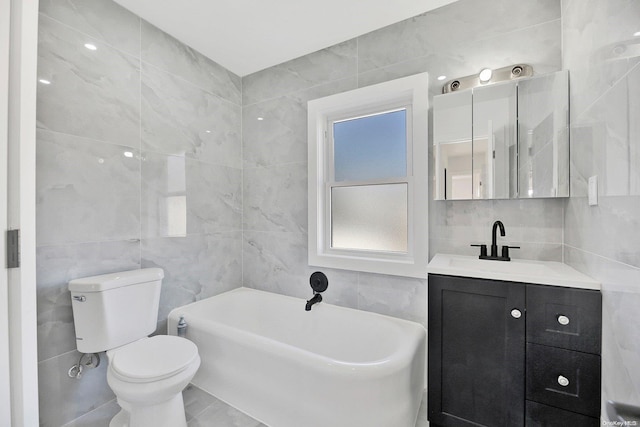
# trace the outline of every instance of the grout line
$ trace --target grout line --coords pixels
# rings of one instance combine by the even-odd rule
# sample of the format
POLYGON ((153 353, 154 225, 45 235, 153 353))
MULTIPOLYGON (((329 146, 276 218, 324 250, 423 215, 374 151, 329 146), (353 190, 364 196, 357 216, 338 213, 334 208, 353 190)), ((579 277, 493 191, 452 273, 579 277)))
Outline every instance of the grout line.
POLYGON ((142 240, 143 236, 143 216, 142 214, 143 210, 142 206, 143 200, 143 176, 142 133, 142 72, 142 19, 138 16, 140 54, 139 93, 139 138, 138 142, 139 146, 139 154, 138 158, 140 163, 139 170, 140 174, 139 191, 139 241, 138 245, 139 253, 139 257, 138 262, 141 269, 143 266, 142 262, 143 256, 143 244, 142 240))
POLYGON ((241 201, 240 226, 241 231, 240 238, 240 285, 244 287, 244 268, 245 270, 244 256, 245 218, 244 214, 245 210, 245 189, 244 174, 245 170, 244 147, 245 143, 244 138, 244 110, 245 106, 243 105, 244 85, 244 79, 241 79, 240 97, 241 101, 240 114, 240 189, 241 193, 240 198, 241 201))
POLYGON ((298 161, 281 163, 267 164, 269 165, 248 166, 250 167, 245 166, 241 169, 244 171, 251 170, 258 170, 271 169, 279 167, 292 166, 303 165, 307 165, 308 162, 306 160, 304 161, 298 161))
POLYGON ((74 134, 56 130, 49 129, 47 128, 37 127, 35 131, 45 132, 63 136, 68 136, 75 139, 86 140, 88 141, 84 143, 90 144, 94 143, 99 144, 105 144, 110 146, 114 146, 130 148, 139 151, 139 147, 136 148, 135 144, 129 144, 114 142, 106 140, 103 140, 92 137, 74 134))
POLYGON ((37 364, 45 363, 53 360, 54 359, 74 353, 80 354, 81 353, 77 352, 77 349, 72 349, 74 350, 66 351, 64 352, 50 357, 46 359, 40 360, 38 360, 37 364))
POLYGON ((595 253, 588 250, 577 247, 567 244, 565 246, 574 250, 582 252, 591 256, 599 258, 608 262, 611 262, 631 269, 640 271, 640 267, 625 263, 624 262, 595 253))
POLYGON ((70 25, 50 16, 43 12, 39 12, 40 17, 44 17, 74 32, 90 38, 101 43, 102 44, 127 56, 136 58, 140 59, 136 55, 128 52, 122 49, 117 47, 103 38, 93 35, 87 33, 77 28, 70 25))
POLYGON ((115 398, 110 400, 95 408, 88 412, 86 412, 80 416, 66 423, 61 427, 63 427, 71 425, 76 422, 89 415, 90 414, 102 409, 104 407, 111 404, 111 403, 116 402, 117 404, 117 399, 115 398))
POLYGON ((494 39, 500 37, 505 37, 517 32, 529 30, 534 28, 543 26, 548 25, 559 20, 562 26, 562 13, 559 17, 545 21, 540 22, 533 24, 516 28, 510 31, 500 33, 482 38, 470 40, 469 43, 470 45, 494 39))
MULTIPOLYGON (((640 62, 632 67, 627 69, 627 71, 618 79, 614 82, 608 85, 608 87, 592 102, 585 108, 582 111, 579 116, 575 117, 575 122, 569 122, 573 129, 573 126, 579 127, 584 123, 580 123, 583 116, 589 114, 590 110, 596 104, 603 98, 609 94, 615 87, 625 79, 633 72, 638 68, 640 68, 640 62)), ((627 65, 629 62, 627 58, 627 65)))
MULTIPOLYGON (((242 106, 242 102, 236 103, 226 98, 219 94, 212 92, 210 88, 205 88, 182 76, 174 73, 163 68, 150 62, 143 60, 141 55, 140 59, 141 63, 141 69, 143 64, 147 67, 153 68, 160 72, 168 75, 173 77, 178 80, 190 86, 208 94, 220 100, 233 106, 240 107, 242 106)), ((190 47, 185 45, 183 46, 190 47)), ((230 71, 225 69, 226 71, 230 71)))
POLYGON ((268 101, 272 101, 281 98, 285 98, 298 93, 307 91, 338 82, 349 80, 354 78, 354 76, 348 76, 346 77, 341 77, 337 79, 329 80, 318 84, 295 90, 288 92, 284 92, 274 96, 258 100, 258 101, 246 104, 243 104, 243 107, 251 107, 268 101))

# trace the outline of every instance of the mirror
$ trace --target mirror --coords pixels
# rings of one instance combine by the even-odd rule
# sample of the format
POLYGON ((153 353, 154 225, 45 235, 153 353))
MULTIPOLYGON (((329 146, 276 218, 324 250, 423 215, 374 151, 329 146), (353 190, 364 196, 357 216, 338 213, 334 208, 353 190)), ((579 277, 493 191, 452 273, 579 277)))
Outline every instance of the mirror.
POLYGON ((556 73, 484 86, 434 97, 434 130, 435 184, 434 199, 441 200, 496 199, 550 197, 569 197, 568 171, 569 167, 568 90, 568 71, 561 71, 556 73))

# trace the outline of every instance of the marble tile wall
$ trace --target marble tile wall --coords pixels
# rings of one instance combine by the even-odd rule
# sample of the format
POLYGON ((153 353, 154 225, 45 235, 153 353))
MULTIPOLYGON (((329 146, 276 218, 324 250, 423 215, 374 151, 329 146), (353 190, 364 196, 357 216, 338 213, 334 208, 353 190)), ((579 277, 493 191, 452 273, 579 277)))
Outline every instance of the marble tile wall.
POLYGON ((640 39, 636 34, 640 30, 640 3, 634 0, 584 1, 562 0, 564 56, 562 65, 571 72, 571 197, 565 204, 565 262, 603 282, 603 402, 608 399, 640 405, 640 367, 638 340, 640 333, 640 251, 637 246, 640 236, 640 213, 639 168, 640 136, 637 119, 640 115, 640 39), (589 206, 587 202, 587 179, 595 174, 598 178, 599 206, 589 206))
MULTIPOLYGON (((537 0, 522 2, 499 0, 487 7, 471 0, 462 0, 453 4, 372 32, 357 38, 247 76, 242 78, 243 120, 243 284, 247 286, 300 297, 310 297, 308 277, 315 269, 307 265, 307 153, 306 104, 308 100, 426 71, 430 73, 430 95, 440 93, 442 85, 436 79, 440 74, 452 77, 472 74, 485 67, 500 67, 519 62, 531 63, 538 74, 561 70, 561 20, 559 0, 537 0)), ((516 257, 552 260, 562 260, 563 204, 562 200, 541 200, 430 202, 430 257, 439 252, 476 253, 468 244, 478 241, 489 241, 493 221, 500 218, 507 228, 506 242, 523 247, 516 257)), ((330 286, 325 299, 337 304, 392 315, 426 324, 426 281, 348 271, 327 270, 330 286)))
POLYGON ((99 369, 87 371, 81 380, 68 378, 67 371, 78 359, 67 281, 73 278, 145 267, 161 267, 165 270, 158 327, 163 332, 167 313, 174 307, 242 285, 242 233, 241 79, 109 0, 41 0, 40 5, 38 79, 47 79, 51 84, 39 84, 37 111, 37 267, 39 382, 41 426, 58 427, 114 399, 106 383, 106 360, 99 369), (84 48, 85 42, 95 45, 95 51, 84 48))

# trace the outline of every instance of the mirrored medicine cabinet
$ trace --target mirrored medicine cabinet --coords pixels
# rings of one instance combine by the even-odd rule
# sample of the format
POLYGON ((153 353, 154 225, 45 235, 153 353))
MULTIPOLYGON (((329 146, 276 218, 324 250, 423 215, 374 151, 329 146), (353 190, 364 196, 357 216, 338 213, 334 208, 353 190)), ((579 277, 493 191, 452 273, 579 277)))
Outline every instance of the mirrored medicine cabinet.
POLYGON ((435 96, 433 109, 435 174, 434 200, 447 200, 537 198, 569 197, 569 91, 567 70, 554 73, 509 81, 435 96))

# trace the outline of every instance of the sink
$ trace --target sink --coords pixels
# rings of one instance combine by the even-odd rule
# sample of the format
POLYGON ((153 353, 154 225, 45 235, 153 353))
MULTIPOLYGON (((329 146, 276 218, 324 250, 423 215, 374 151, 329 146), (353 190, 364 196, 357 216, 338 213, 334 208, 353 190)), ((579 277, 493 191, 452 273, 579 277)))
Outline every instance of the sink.
POLYGON ((489 272, 517 274, 520 275, 553 275, 558 273, 554 269, 542 262, 524 261, 517 260, 507 261, 481 260, 476 258, 450 257, 450 264, 453 268, 457 268, 471 270, 479 270, 489 272))
POLYGON ((522 260, 501 261, 489 260, 481 260, 476 257, 444 254, 437 254, 430 262, 427 269, 429 274, 442 274, 455 276, 472 277, 506 281, 511 281, 600 290, 600 286, 598 282, 563 263, 548 261, 522 260))

